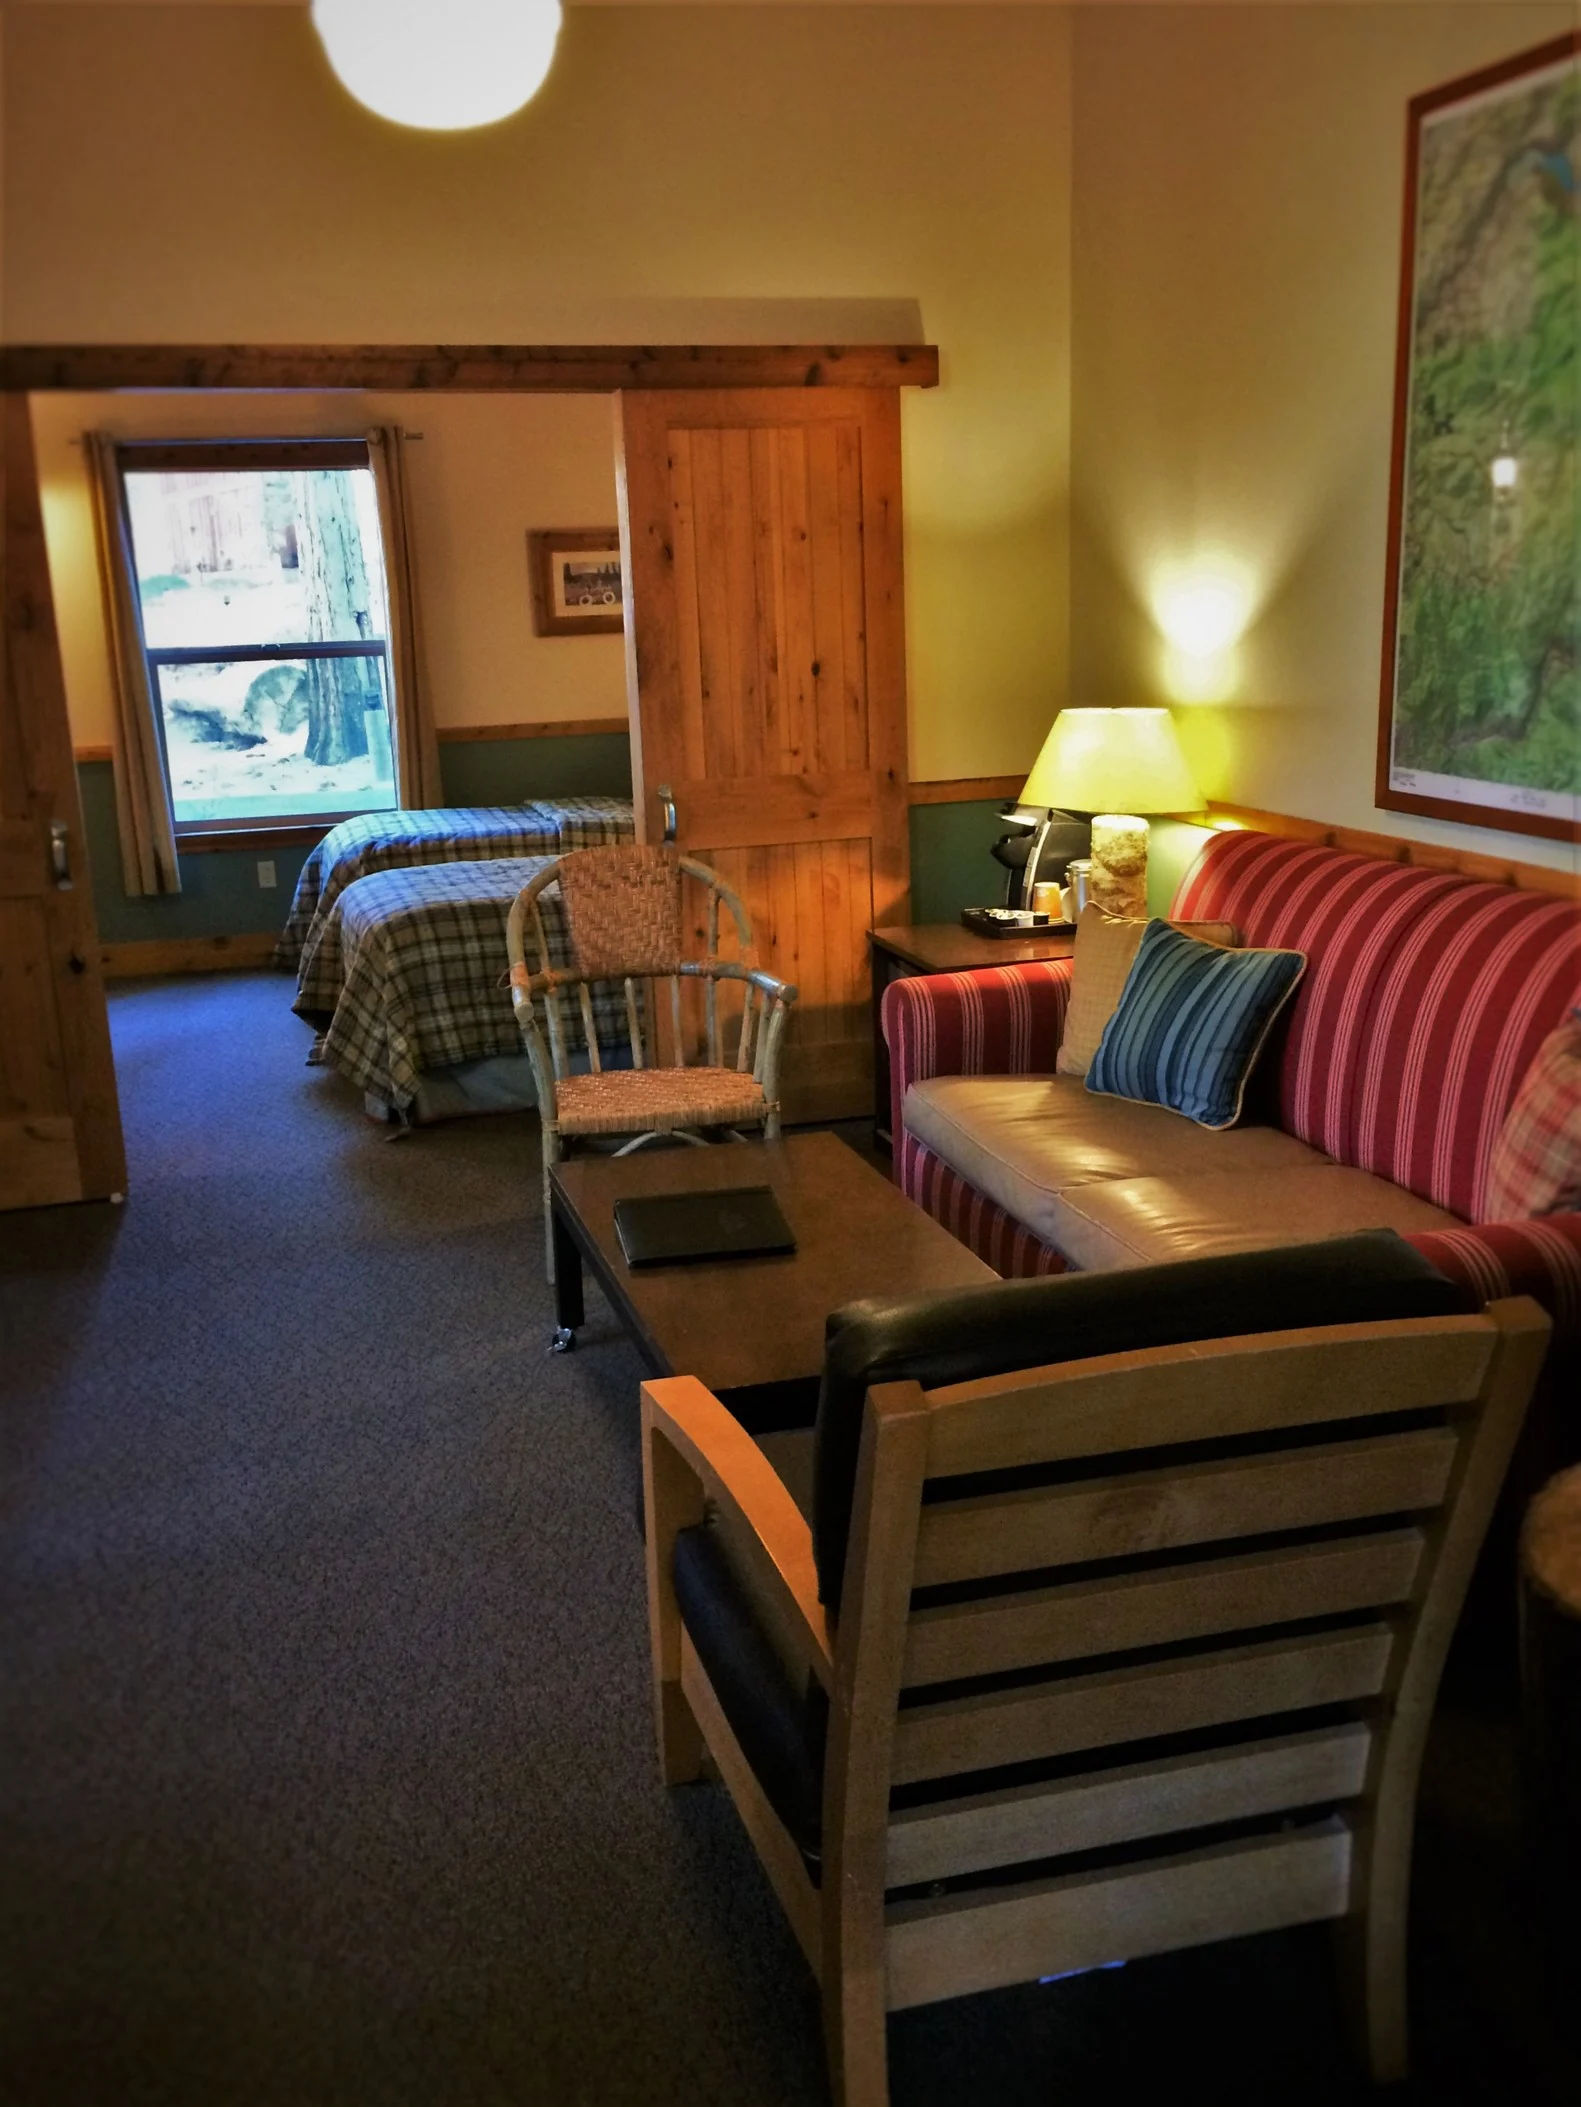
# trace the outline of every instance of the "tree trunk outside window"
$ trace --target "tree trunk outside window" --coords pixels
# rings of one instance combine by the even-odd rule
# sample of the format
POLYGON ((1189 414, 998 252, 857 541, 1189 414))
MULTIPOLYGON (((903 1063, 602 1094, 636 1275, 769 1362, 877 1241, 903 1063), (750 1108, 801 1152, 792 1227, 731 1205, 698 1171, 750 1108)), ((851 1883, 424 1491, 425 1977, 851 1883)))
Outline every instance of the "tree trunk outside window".
MULTIPOLYGON (((370 596, 350 479, 334 470, 302 473, 298 552, 306 590, 309 641, 349 639, 371 635, 370 596)), ((308 761, 328 767, 368 753, 365 711, 380 704, 374 661, 359 659, 317 659, 307 664, 308 732, 305 751, 308 761)))

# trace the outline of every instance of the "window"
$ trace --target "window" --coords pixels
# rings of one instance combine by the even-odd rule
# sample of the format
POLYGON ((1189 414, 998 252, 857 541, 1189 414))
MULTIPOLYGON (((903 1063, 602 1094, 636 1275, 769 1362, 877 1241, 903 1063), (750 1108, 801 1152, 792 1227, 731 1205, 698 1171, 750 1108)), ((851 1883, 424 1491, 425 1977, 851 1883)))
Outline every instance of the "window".
POLYGON ((362 442, 130 445, 119 449, 150 685, 178 835, 339 818, 397 803, 390 728, 387 593, 374 477, 362 442))

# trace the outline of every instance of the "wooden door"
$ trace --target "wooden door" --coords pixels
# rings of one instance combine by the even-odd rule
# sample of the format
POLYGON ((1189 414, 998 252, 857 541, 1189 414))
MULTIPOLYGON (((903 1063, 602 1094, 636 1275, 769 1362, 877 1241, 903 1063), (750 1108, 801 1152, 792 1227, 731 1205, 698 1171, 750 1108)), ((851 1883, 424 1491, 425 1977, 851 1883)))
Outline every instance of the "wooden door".
POLYGON ((125 1160, 83 835, 81 812, 52 607, 27 396, 10 392, 3 397, 4 552, 4 651, 0 655, 0 1210, 120 1195, 126 1184, 125 1160))
POLYGON ((786 1118, 799 1122, 869 1113, 873 1088, 867 929, 906 919, 909 882, 899 412, 895 389, 807 389, 634 391, 617 396, 617 477, 627 580, 626 632, 639 838, 663 838, 662 790, 673 797, 678 845, 713 866, 747 901, 759 962, 799 988, 781 1071, 786 1118))

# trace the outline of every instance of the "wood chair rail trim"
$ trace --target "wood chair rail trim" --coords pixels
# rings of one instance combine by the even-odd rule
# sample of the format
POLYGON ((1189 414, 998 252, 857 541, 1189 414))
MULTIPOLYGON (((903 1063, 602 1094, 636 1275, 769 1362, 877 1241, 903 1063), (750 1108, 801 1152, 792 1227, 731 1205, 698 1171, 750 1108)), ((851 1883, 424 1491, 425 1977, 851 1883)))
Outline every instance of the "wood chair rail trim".
POLYGON ((1203 813, 1176 815, 1189 823, 1217 830, 1244 829, 1318 844, 1341 851, 1452 874, 1487 883, 1581 899, 1581 869, 1573 859, 1570 867, 1531 863, 1503 855, 1353 828, 1214 800, 1203 813))

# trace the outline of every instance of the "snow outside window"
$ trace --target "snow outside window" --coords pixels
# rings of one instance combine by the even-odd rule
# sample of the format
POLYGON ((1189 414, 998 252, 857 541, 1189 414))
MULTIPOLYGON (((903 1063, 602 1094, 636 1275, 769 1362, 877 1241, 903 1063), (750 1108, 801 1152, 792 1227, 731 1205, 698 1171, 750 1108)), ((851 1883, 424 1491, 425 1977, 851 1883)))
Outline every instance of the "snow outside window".
POLYGON ((121 456, 146 654, 178 833, 324 819, 396 806, 390 725, 387 597, 375 484, 361 444, 288 442, 272 452, 266 445, 126 447, 121 456))

